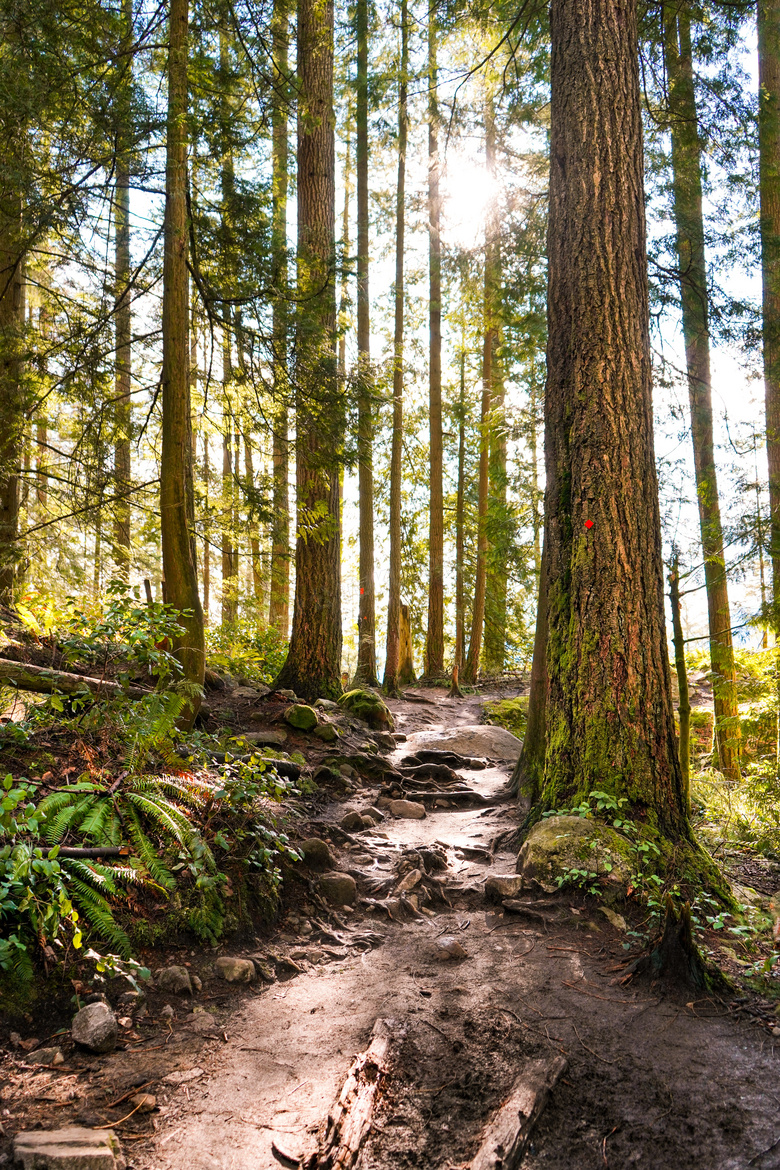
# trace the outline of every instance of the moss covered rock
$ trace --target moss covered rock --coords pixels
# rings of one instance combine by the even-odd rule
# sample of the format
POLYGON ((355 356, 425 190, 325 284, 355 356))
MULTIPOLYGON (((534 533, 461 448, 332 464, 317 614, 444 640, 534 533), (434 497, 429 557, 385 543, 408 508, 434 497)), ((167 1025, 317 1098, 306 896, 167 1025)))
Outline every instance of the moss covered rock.
POLYGON ((295 704, 286 710, 284 716, 285 721, 293 728, 304 731, 311 731, 317 727, 318 721, 317 714, 312 707, 304 704, 295 704))
POLYGON ((372 727, 381 730, 394 730, 394 723, 391 713, 380 697, 371 691, 358 688, 347 692, 338 699, 339 705, 367 723, 372 727))
POLYGON ((527 882, 536 884, 549 893, 563 885, 572 882, 579 884, 575 871, 584 870, 597 876, 600 890, 608 902, 624 897, 631 880, 633 865, 633 847, 629 841, 610 826, 587 817, 567 816, 553 816, 539 821, 532 829, 522 846, 518 856, 516 870, 527 882))

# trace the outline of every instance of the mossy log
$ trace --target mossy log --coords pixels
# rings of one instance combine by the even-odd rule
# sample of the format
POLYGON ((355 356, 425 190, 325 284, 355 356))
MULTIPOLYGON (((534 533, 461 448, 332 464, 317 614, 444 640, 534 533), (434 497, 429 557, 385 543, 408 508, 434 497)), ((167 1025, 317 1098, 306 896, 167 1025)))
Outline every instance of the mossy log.
POLYGON ((88 691, 94 694, 109 698, 120 697, 139 699, 150 693, 149 689, 136 686, 125 686, 110 680, 95 678, 0 658, 0 684, 35 693, 75 695, 88 691))

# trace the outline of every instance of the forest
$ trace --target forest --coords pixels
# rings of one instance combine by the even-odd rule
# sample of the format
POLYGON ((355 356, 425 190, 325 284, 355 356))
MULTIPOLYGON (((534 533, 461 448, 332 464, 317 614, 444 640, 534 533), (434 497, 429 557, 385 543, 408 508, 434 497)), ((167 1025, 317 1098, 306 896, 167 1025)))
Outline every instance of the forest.
POLYGON ((352 1170, 780 1166, 775 1056, 780 1000, 780 0, 0 0, 0 1165, 148 1170, 352 1170))

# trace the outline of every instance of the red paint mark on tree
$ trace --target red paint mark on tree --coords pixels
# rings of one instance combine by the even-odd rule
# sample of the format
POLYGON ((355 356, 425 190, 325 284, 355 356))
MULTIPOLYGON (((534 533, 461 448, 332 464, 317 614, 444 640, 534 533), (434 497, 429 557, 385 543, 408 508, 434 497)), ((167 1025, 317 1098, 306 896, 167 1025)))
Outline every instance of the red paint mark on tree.
POLYGON ((585 521, 585 526, 588 530, 592 527, 594 522, 589 519, 585 521))

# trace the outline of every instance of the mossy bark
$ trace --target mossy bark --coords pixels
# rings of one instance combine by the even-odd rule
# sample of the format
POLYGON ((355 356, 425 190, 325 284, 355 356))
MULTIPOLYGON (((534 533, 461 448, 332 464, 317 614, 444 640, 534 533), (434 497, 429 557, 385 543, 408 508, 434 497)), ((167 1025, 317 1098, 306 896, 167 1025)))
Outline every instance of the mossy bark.
POLYGON ((297 497, 296 586, 290 647, 275 687, 287 687, 306 700, 341 695, 341 620, 339 460, 342 438, 342 406, 338 389, 335 343, 335 155, 333 101, 333 0, 301 0, 298 9, 298 60, 299 80, 298 133, 298 305, 296 347, 297 444, 296 449, 297 497))
POLYGON ((653 442, 641 109, 635 0, 553 0, 551 11, 551 151, 548 301, 548 382, 545 406, 546 471, 546 540, 548 560, 547 739, 542 801, 546 807, 571 806, 597 788, 628 798, 634 816, 672 836, 688 836, 690 832, 676 747, 664 618, 660 522, 653 442))

